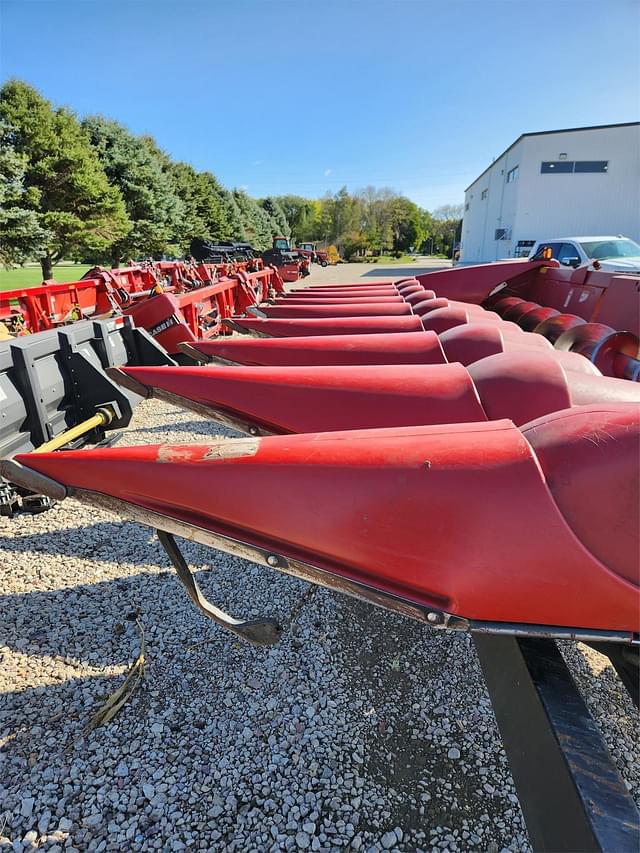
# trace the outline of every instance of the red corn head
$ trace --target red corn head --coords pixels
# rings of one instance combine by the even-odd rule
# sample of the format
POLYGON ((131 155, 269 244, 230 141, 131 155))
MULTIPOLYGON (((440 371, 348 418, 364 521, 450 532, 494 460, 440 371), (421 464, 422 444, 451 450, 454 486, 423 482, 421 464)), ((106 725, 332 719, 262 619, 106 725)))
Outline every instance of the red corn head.
MULTIPOLYGON (((342 305, 359 304, 364 302, 368 305, 403 304, 408 301, 409 297, 405 298, 399 295, 356 297, 322 297, 318 296, 312 299, 307 299, 292 297, 275 300, 271 305, 280 307, 330 305, 338 306, 342 305)), ((265 310, 264 307, 260 310, 265 310)))
POLYGON ((460 364, 258 367, 127 367, 108 371, 111 378, 144 397, 157 397, 253 434, 290 433, 468 422, 508 418, 520 425, 545 414, 573 406, 604 402, 640 402, 640 388, 634 383, 601 377, 589 362, 577 354, 566 354, 559 359, 554 352, 529 351, 495 355, 466 368, 460 364))
MULTIPOLYGON (((365 300, 369 298, 384 297, 397 297, 403 295, 394 287, 368 287, 364 288, 355 288, 339 290, 324 289, 313 290, 309 289, 301 291, 291 291, 280 296, 276 302, 286 302, 292 299, 298 300, 313 301, 320 298, 345 299, 356 299, 365 300)), ((421 293, 425 292, 419 285, 417 292, 421 293)))
POLYGON ((340 335, 279 338, 257 338, 241 337, 213 340, 199 340, 182 350, 196 360, 209 360, 235 364, 283 366, 290 365, 404 364, 441 364, 447 362, 437 334, 422 331, 403 334, 340 335))
POLYGON ((267 317, 296 319, 302 318, 362 317, 371 316, 396 316, 409 315, 413 313, 410 305, 403 301, 398 302, 386 302, 379 304, 374 303, 358 302, 354 304, 337 305, 333 304, 325 305, 295 305, 281 304, 265 306, 260 309, 267 317))
POLYGON ((304 337, 262 338, 239 337, 228 339, 200 340, 182 347, 182 351, 196 360, 207 360, 250 365, 282 365, 387 364, 415 363, 432 364, 458 361, 465 365, 497 353, 521 349, 534 349, 552 352, 551 344, 540 336, 522 334, 505 326, 468 324, 446 331, 440 338, 433 332, 410 332, 399 335, 394 333, 366 334, 309 335, 304 337))
MULTIPOLYGON (((517 349, 535 349, 550 352, 553 348, 549 341, 539 335, 521 333, 517 326, 504 324, 500 326, 476 323, 456 326, 445 331, 438 336, 448 361, 457 361, 467 365, 500 352, 507 352, 517 349)), ((195 342, 193 346, 200 348, 209 342, 195 342)))
MULTIPOLYGON (((287 292, 294 293, 309 293, 321 291, 359 290, 374 289, 390 289, 397 290, 400 284, 405 284, 408 280, 401 282, 389 279, 375 282, 362 282, 327 284, 293 288, 287 292)), ((412 284, 418 283, 416 279, 411 279, 412 284)))
POLYGON ((229 325, 237 330, 255 334, 273 337, 289 337, 307 335, 369 334, 394 332, 401 333, 421 331, 423 327, 420 317, 413 315, 406 316, 382 317, 361 317, 286 319, 268 318, 264 319, 256 318, 236 317, 229 325))
POLYGON ((530 632, 537 626, 563 626, 579 637, 597 629, 616 632, 627 638, 639 629, 638 572, 638 478, 630 475, 637 465, 639 406, 631 404, 607 404, 552 413, 519 429, 509 421, 251 438, 194 444, 114 448, 23 455, 2 464, 1 473, 12 482, 38 484, 60 497, 65 494, 157 528, 242 555, 260 563, 362 597, 436 625, 483 627, 530 632))

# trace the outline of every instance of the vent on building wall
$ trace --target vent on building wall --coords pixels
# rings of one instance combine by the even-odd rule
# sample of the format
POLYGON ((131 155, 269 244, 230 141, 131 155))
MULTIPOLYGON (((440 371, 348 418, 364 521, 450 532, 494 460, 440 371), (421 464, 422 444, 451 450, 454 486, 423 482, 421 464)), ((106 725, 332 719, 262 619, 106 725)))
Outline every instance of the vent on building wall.
POLYGON ((510 228, 496 228, 495 231, 495 235, 494 239, 497 241, 504 240, 511 240, 511 233, 510 228))

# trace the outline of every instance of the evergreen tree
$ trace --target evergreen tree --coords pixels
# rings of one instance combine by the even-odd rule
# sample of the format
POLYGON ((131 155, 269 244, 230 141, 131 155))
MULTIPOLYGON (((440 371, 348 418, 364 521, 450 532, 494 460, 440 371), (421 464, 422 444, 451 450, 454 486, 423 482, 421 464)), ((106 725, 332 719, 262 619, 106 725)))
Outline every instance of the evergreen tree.
POLYGON ((125 236, 131 227, 122 198, 117 188, 111 186, 96 152, 74 115, 64 108, 55 109, 29 85, 13 80, 5 84, 0 91, 0 116, 13 130, 13 150, 24 162, 22 203, 35 213, 38 225, 42 230, 43 243, 38 252, 44 279, 51 278, 53 265, 60 259, 86 252, 104 252, 116 241, 125 236))
POLYGON ((186 254, 190 241, 195 237, 215 241, 229 239, 228 212, 225 203, 224 190, 211 172, 198 172, 188 164, 179 162, 171 164, 171 171, 175 190, 182 202, 184 209, 184 215, 180 230, 180 242, 186 254))
POLYGON ((45 252, 48 234, 39 223, 37 214, 31 207, 29 192, 25 186, 25 176, 27 165, 27 155, 17 153, 15 149, 15 131, 4 120, 0 120, 0 262, 7 266, 23 263, 45 252))
POLYGON ((177 238, 184 220, 184 206, 176 191, 171 170, 173 165, 149 137, 137 137, 117 122, 94 115, 84 120, 83 125, 110 181, 121 191, 132 226, 131 230, 111 245, 111 261, 114 267, 122 261, 142 255, 161 256, 177 238))
POLYGON ((243 239, 248 242, 256 249, 261 251, 271 247, 274 234, 274 227, 266 211, 252 198, 243 191, 238 189, 233 189, 233 196, 239 210, 242 227, 243 239))
POLYGON ((287 237, 291 237, 291 228, 284 211, 277 198, 272 197, 268 197, 260 201, 261 205, 270 218, 272 224, 273 236, 280 235, 287 237))

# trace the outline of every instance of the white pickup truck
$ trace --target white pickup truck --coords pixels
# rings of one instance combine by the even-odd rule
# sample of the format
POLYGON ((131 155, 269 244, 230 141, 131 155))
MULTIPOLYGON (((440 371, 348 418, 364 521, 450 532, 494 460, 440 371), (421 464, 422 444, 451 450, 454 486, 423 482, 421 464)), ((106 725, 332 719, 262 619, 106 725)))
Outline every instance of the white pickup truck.
POLYGON ((618 236, 565 237, 536 242, 529 256, 529 260, 553 257, 562 265, 575 268, 596 263, 596 268, 609 272, 626 273, 640 272, 640 246, 629 238, 618 236))

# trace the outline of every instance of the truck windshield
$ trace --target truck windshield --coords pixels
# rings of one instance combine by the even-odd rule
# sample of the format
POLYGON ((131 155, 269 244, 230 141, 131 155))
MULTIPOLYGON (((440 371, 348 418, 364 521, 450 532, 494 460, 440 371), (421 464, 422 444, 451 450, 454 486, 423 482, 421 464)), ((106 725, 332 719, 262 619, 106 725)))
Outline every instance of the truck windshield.
POLYGON ((613 258, 634 257, 640 257, 640 246, 633 241, 628 239, 620 239, 616 240, 607 240, 588 242, 583 242, 580 244, 588 257, 590 258, 602 260, 613 258))

